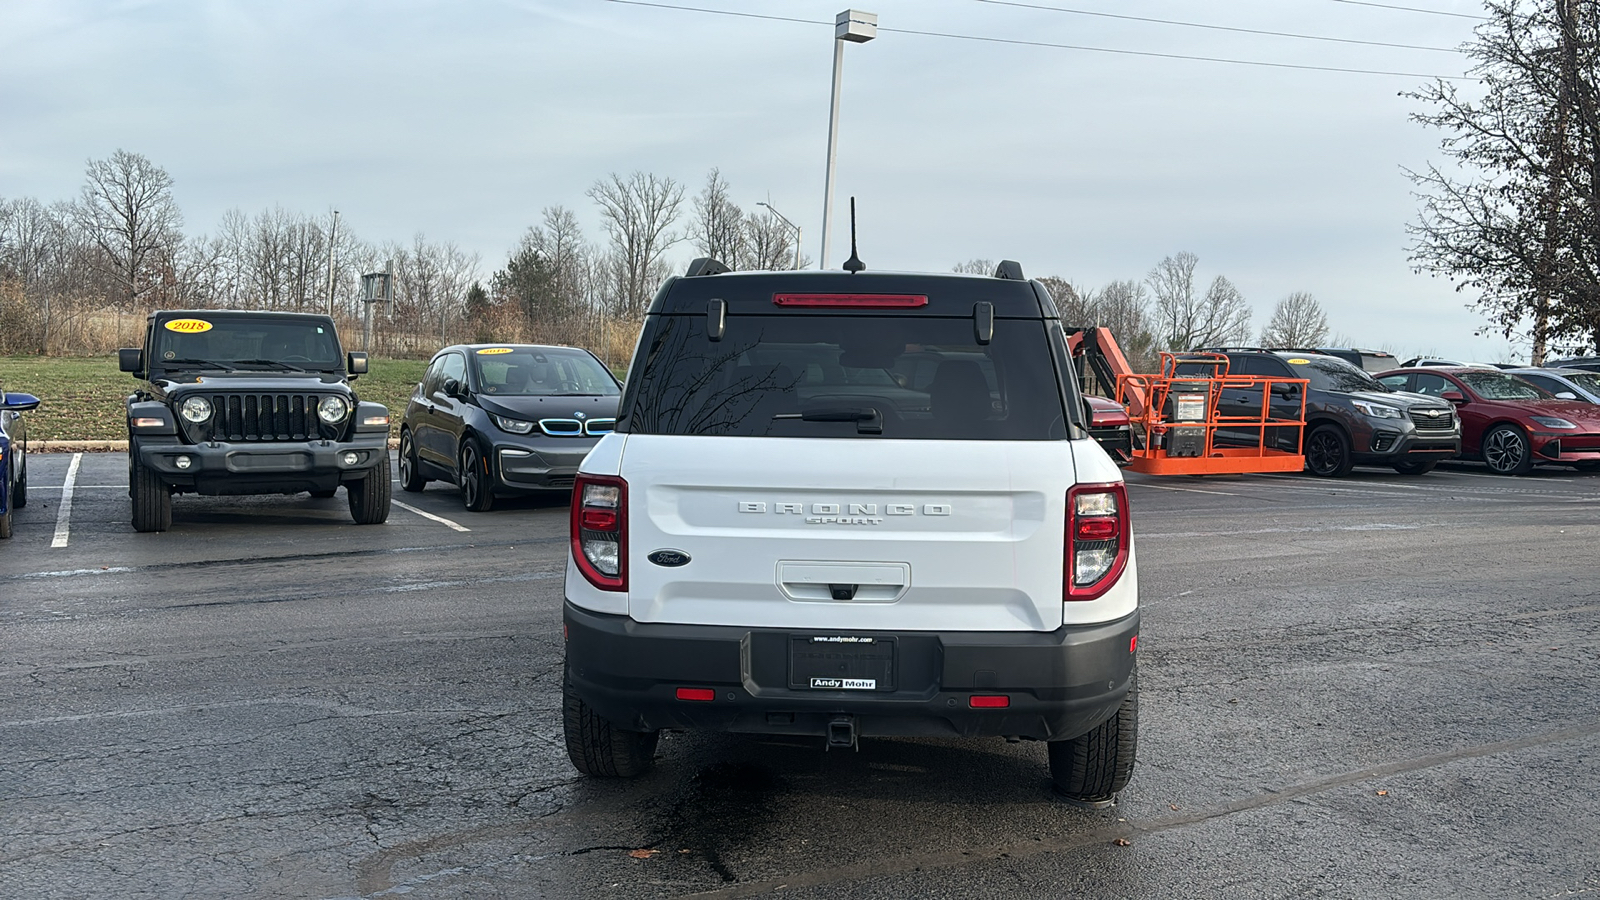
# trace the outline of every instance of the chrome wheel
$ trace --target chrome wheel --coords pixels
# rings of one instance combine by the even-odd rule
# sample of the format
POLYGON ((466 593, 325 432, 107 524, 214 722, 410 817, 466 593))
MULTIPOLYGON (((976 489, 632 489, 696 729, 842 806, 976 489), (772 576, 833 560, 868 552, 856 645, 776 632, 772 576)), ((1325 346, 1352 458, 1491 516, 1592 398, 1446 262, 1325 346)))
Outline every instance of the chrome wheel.
POLYGON ((1482 450, 1483 459, 1493 473, 1506 475, 1521 475, 1531 470, 1532 462, 1528 440, 1518 429, 1508 425, 1501 425, 1490 431, 1484 438, 1482 450))

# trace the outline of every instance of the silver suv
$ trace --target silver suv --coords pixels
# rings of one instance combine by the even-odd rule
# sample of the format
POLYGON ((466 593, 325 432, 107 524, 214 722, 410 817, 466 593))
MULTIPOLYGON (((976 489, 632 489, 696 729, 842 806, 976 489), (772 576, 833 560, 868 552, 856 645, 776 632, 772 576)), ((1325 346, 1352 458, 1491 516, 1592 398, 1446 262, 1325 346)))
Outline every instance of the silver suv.
POLYGON ((688 276, 668 280, 649 310, 629 373, 616 429, 587 456, 575 483, 566 589, 565 736, 572 764, 591 776, 634 776, 650 768, 661 730, 693 730, 819 736, 831 747, 853 747, 861 736, 989 736, 1044 741, 1058 792, 1084 804, 1109 803, 1132 774, 1137 730, 1137 578, 1127 496, 1120 471, 1092 438, 1054 304, 1045 288, 1005 262, 993 277, 829 272, 729 273, 713 261, 696 261, 688 276))

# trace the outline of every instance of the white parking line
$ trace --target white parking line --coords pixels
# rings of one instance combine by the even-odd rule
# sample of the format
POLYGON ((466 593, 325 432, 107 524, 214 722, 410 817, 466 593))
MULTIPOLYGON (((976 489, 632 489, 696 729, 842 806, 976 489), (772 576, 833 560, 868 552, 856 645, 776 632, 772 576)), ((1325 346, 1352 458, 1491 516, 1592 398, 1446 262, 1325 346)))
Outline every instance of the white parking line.
POLYGON ((425 511, 397 500, 392 500, 392 504, 422 517, 445 525, 458 532, 470 532, 471 529, 461 525, 451 520, 425 511))
POLYGON ((82 459, 83 453, 75 453, 70 464, 62 488, 62 493, 58 506, 58 518, 51 546, 53 549, 66 547, 69 541, 70 529, 70 514, 75 486, 82 459))
POLYGON ((1174 486, 1160 485, 1141 482, 1129 482, 1128 485, 1134 487, 1145 487, 1157 489, 1187 492, 1233 496, 1242 496, 1231 492, 1178 487, 1174 486))

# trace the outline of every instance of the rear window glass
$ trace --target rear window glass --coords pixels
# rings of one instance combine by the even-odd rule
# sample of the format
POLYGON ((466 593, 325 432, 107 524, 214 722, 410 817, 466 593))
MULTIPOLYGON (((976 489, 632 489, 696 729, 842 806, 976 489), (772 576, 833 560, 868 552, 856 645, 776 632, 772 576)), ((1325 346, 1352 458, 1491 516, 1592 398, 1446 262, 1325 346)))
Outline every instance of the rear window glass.
POLYGON ((1550 399, 1553 395, 1525 380, 1515 376, 1493 372, 1482 372, 1457 373, 1457 377, 1482 398, 1488 400, 1523 400, 1550 399))
POLYGON ((1057 440, 1067 437, 1066 418, 1042 320, 996 320, 993 340, 987 345, 976 344, 972 320, 905 316, 729 316, 722 341, 707 340, 705 316, 661 316, 650 323, 633 378, 635 393, 625 427, 631 432, 652 434, 910 439, 1057 440))

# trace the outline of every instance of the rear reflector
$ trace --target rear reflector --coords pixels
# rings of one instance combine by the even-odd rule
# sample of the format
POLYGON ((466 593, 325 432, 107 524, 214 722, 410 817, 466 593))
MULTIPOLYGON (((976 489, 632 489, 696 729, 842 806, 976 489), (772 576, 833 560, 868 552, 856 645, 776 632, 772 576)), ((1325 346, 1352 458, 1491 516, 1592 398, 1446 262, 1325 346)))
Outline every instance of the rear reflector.
POLYGON ((924 295, 893 294, 813 293, 774 293, 773 304, 782 307, 908 308, 920 308, 928 305, 928 297, 924 295))
POLYGON ((676 691, 676 699, 686 701, 709 702, 715 700, 716 694, 715 689, 679 687, 676 691))
POLYGON ((969 698, 969 708, 1009 708, 1009 697, 1004 695, 974 695, 969 698))
POLYGON ((1129 652, 1134 653, 1137 649, 1138 635, 1133 635, 1130 639, 1129 652))

